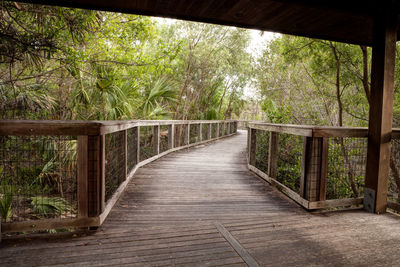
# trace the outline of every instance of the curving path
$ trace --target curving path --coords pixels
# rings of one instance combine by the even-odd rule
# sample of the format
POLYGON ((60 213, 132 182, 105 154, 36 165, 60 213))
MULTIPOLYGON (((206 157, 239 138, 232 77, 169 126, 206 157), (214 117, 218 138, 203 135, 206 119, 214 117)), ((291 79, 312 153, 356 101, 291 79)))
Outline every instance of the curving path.
POLYGON ((154 266, 176 265, 197 266, 323 266, 363 265, 389 266, 400 265, 400 218, 394 215, 376 215, 358 211, 319 213, 308 213, 246 169, 246 133, 240 131, 238 135, 201 146, 170 154, 141 168, 101 228, 93 233, 68 234, 42 238, 3 240, 0 251, 0 266, 102 266, 109 265, 154 266))

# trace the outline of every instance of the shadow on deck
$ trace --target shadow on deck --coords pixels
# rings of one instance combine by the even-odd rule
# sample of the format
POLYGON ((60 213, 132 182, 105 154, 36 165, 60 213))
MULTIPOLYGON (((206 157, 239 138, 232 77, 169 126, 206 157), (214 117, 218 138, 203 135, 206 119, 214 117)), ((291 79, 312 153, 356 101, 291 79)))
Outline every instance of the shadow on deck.
POLYGON ((248 170, 246 160, 246 134, 240 131, 238 135, 208 144, 170 154, 141 168, 136 174, 129 186, 100 229, 96 232, 45 238, 4 240, 0 252, 0 266, 78 265, 118 265, 125 264, 141 266, 169 265, 234 266, 259 266, 346 265, 400 265, 400 258, 397 254, 400 249, 400 218, 392 214, 378 215, 357 211, 318 213, 308 213, 248 170))

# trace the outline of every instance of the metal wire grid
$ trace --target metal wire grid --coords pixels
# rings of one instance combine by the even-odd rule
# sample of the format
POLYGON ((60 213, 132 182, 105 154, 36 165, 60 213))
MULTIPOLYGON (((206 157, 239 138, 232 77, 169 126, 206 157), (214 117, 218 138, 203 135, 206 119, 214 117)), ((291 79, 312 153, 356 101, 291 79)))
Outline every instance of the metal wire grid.
POLYGON ((206 124, 202 124, 202 138, 203 142, 204 140, 208 140, 208 133, 210 125, 207 122, 206 124))
POLYGON ((42 219, 47 218, 71 218, 76 217, 77 205, 77 142, 76 137, 68 136, 0 136, 0 197, 1 211, 0 215, 3 222, 13 222, 42 219))
POLYGON ((224 130, 224 123, 218 123, 219 125, 219 136, 223 136, 224 130))
POLYGON ((156 155, 154 149, 153 145, 154 143, 153 130, 153 126, 141 126, 140 129, 140 161, 142 161, 152 157, 156 155))
POLYGON ((125 152, 124 131, 119 131, 105 135, 105 201, 107 202, 112 196, 119 186, 125 179, 125 152))
POLYGON ((137 132, 138 128, 134 127, 127 130, 127 172, 128 174, 133 170, 137 163, 137 132))
POLYGON ((212 138, 216 138, 217 136, 217 123, 212 123, 211 125, 212 131, 211 136, 212 138))
POLYGON ((392 139, 391 144, 391 149, 390 170, 389 181, 388 194, 388 198, 393 201, 400 202, 400 139, 392 139))
POLYGON ((183 125, 176 124, 175 127, 174 132, 175 130, 174 137, 174 147, 178 147, 182 146, 182 137, 184 134, 183 125))
POLYGON ((278 138, 278 156, 277 179, 278 181, 287 186, 293 190, 298 193, 300 192, 300 184, 302 164, 303 144, 303 137, 284 133, 279 133, 278 138))
POLYGON ((190 144, 192 144, 198 142, 198 136, 200 124, 190 124, 190 144))
POLYGON ((168 142, 168 130, 169 126, 167 125, 161 125, 160 128, 160 153, 167 151, 169 149, 168 142))
POLYGON ((267 173, 268 169, 269 146, 269 144, 270 132, 261 130, 256 130, 256 158, 255 167, 259 169, 265 173, 267 173))
POLYGON ((367 147, 367 138, 358 138, 350 137, 348 138, 330 138, 329 141, 328 164, 327 187, 326 199, 334 199, 356 197, 356 193, 352 187, 352 180, 356 191, 358 191, 358 196, 362 196, 365 182, 367 147))

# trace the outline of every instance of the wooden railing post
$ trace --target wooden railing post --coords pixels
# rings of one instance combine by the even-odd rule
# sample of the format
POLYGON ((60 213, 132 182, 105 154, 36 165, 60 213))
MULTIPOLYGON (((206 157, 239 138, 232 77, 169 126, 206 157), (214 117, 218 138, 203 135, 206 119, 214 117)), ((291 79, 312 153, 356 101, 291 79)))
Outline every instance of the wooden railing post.
POLYGON ((175 129, 174 124, 172 124, 168 126, 168 148, 170 149, 174 148, 175 133, 175 129))
MULTIPOLYGON (((100 215, 104 209, 105 201, 105 135, 100 135, 98 136, 88 136, 87 139, 87 201, 88 205, 87 209, 87 213, 89 217, 96 217, 100 215)), ((86 141, 81 136, 81 144, 84 144, 86 141)), ((84 192, 83 190, 80 190, 79 196, 83 196, 84 192)), ((84 153, 84 149, 83 147, 81 153, 84 153)), ((82 210, 83 213, 83 207, 82 210)))
POLYGON ((136 148, 135 146, 136 152, 136 163, 137 165, 140 161, 140 126, 137 126, 136 129, 135 133, 136 137, 136 148))
POLYGON ((216 123, 216 138, 220 137, 219 136, 219 133, 220 123, 216 123))
POLYGON ((201 142, 202 140, 202 123, 199 124, 198 133, 198 142, 201 142))
POLYGON ((278 158, 278 133, 276 132, 270 132, 269 140, 268 167, 268 176, 273 178, 277 178, 278 158))
POLYGON ((190 143, 190 123, 188 123, 186 128, 185 135, 185 145, 189 145, 190 143))
POLYGON ((89 161, 88 146, 88 136, 78 136, 77 163, 77 176, 78 210, 78 217, 88 217, 88 165, 89 161))
POLYGON ((303 156, 302 173, 300 183, 300 196, 309 201, 316 201, 325 200, 326 196, 326 181, 328 165, 328 139, 320 137, 304 137, 303 152, 303 156))
POLYGON ((210 123, 208 123, 208 138, 207 136, 208 140, 210 140, 212 139, 212 124, 210 123))
POLYGON ((249 156, 249 163, 250 165, 255 166, 256 162, 256 129, 254 129, 250 128, 250 139, 249 156))
POLYGON ((158 155, 160 151, 160 125, 156 125, 154 126, 153 127, 153 150, 155 155, 158 155))
POLYGON ((221 136, 225 136, 225 122, 222 122, 221 125, 222 129, 222 133, 221 136))
POLYGON ((124 182, 127 179, 128 175, 128 137, 127 130, 124 130, 124 139, 123 144, 125 164, 124 165, 124 182))

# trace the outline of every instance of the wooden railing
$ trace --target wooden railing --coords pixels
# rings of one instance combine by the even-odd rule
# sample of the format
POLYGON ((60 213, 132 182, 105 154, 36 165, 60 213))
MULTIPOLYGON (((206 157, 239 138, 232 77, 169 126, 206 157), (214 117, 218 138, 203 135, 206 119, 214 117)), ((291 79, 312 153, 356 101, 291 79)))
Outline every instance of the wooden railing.
MULTIPOLYGON (((248 122, 248 168, 267 181, 275 186, 305 208, 310 210, 352 206, 360 206, 363 202, 363 195, 366 163, 368 128, 336 127, 327 127, 288 125, 254 122, 248 122)), ((400 140, 400 129, 393 129, 392 140, 400 140)), ((391 208, 397 205, 388 203, 391 208)))
POLYGON ((237 130, 237 121, 25 121, 18 120, 14 121, 0 121, 0 172, 2 179, 2 186, 0 190, 0 201, 6 204, 8 196, 10 215, 2 219, 2 232, 16 232, 52 229, 97 227, 102 224, 138 168, 171 152, 197 145, 235 134, 237 130))

